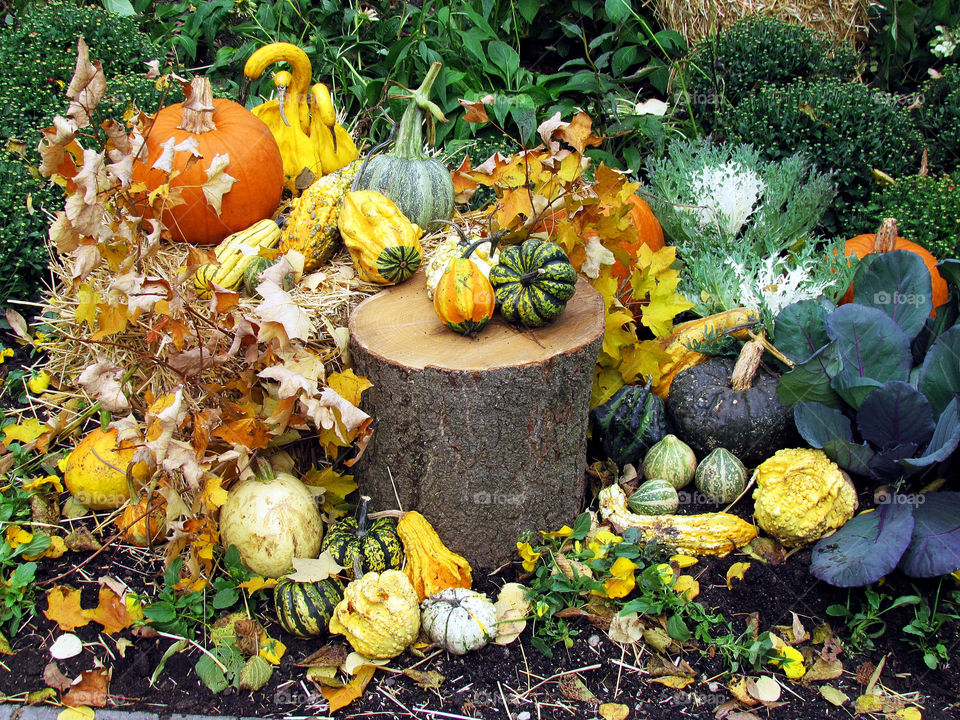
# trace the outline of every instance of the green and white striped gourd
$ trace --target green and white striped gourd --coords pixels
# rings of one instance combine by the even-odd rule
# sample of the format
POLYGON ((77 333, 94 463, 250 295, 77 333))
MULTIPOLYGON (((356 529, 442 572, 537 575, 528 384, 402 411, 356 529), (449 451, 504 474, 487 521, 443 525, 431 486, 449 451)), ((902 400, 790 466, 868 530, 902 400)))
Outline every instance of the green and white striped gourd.
POLYGON ((642 468, 644 477, 648 479, 662 479, 667 481, 679 490, 689 484, 693 480, 697 465, 696 457, 692 449, 673 434, 669 434, 652 446, 644 458, 642 468))
POLYGON ((695 475, 695 485, 698 491, 710 499, 718 503, 729 503, 736 499, 745 489, 748 478, 748 473, 743 463, 731 452, 723 448, 715 448, 698 464, 695 475))
POLYGON ((641 484, 627 499, 627 506, 633 512, 640 515, 662 515, 675 513, 679 506, 679 496, 676 488, 668 481, 661 479, 651 479, 641 484))

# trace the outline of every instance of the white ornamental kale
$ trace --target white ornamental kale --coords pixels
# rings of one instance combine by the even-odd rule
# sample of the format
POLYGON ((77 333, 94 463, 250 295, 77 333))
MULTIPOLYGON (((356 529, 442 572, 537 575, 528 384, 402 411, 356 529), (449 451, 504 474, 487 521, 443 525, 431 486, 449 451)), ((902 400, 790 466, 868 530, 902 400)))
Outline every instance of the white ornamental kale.
POLYGON ((825 293, 834 283, 833 278, 820 277, 813 266, 818 260, 810 257, 804 262, 792 263, 784 253, 760 258, 751 268, 732 259, 728 262, 740 284, 739 304, 755 311, 762 317, 777 315, 781 309, 797 301, 816 298, 825 293))
POLYGON ((729 161, 721 165, 704 167, 692 177, 690 186, 698 206, 690 209, 698 217, 701 228, 720 223, 729 236, 736 236, 756 207, 766 187, 762 179, 751 169, 736 161, 729 161))

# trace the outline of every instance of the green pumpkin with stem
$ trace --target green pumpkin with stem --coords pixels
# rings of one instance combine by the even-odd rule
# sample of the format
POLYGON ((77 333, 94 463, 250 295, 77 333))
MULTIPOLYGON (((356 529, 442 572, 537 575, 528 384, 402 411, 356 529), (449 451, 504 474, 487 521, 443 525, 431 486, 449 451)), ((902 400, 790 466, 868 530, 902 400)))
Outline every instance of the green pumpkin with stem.
POLYGON ((368 572, 380 572, 390 569, 398 569, 402 566, 404 555, 402 543, 396 529, 396 519, 387 517, 382 517, 370 522, 368 518, 368 505, 370 498, 364 495, 356 517, 349 517, 339 520, 326 535, 321 546, 321 553, 328 550, 333 560, 343 567, 348 575, 359 577, 368 572))
POLYGON ((406 94, 391 95, 391 99, 410 99, 400 121, 393 146, 389 151, 371 157, 355 182, 355 189, 376 190, 391 199, 408 219, 422 228, 426 228, 435 220, 451 218, 455 193, 450 172, 438 159, 429 157, 424 150, 423 125, 427 125, 429 143, 433 144, 435 137, 433 121, 446 122, 445 117, 439 106, 429 100, 429 92, 441 69, 441 62, 434 62, 419 88, 406 94))
POLYGON ((518 245, 501 249, 499 262, 491 269, 489 279, 494 289, 499 310, 506 320, 532 328, 541 327, 556 319, 574 293, 578 276, 562 248, 552 242, 529 239, 518 245))

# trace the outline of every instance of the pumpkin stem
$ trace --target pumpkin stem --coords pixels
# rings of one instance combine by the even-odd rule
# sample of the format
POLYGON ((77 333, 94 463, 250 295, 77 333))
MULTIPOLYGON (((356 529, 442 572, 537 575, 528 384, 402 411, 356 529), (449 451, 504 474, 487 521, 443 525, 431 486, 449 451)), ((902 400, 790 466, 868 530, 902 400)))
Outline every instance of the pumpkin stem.
POLYGON ((895 218, 884 218, 881 223, 878 229, 874 240, 873 253, 884 253, 891 252, 895 248, 898 235, 897 223, 895 218))
POLYGON ((752 387, 753 380, 758 368, 765 349, 762 343, 757 339, 745 343, 735 364, 731 377, 731 387, 735 390, 746 390, 752 387))
POLYGON ((211 85, 209 79, 202 76, 197 76, 190 83, 188 96, 182 105, 181 121, 177 128, 195 134, 199 134, 217 130, 213 117, 214 108, 211 85))
POLYGON ((490 236, 471 243, 465 232, 460 225, 445 219, 435 219, 431 223, 440 223, 448 225, 454 228, 460 236, 462 245, 466 246, 466 249, 461 256, 462 259, 468 259, 479 246, 487 243, 491 244, 490 253, 491 257, 496 250, 497 245, 503 234, 499 232, 495 233, 490 236))
POLYGON ((546 272, 546 270, 542 268, 535 268, 529 272, 524 274, 520 277, 520 281, 525 285, 529 285, 533 280, 546 272))
POLYGON ((401 118, 393 155, 397 157, 414 160, 425 159, 422 122, 426 120, 428 127, 428 134, 432 143, 434 135, 433 120, 446 122, 446 118, 439 106, 429 100, 429 94, 442 66, 437 60, 431 66, 419 88, 407 94, 391 95, 393 99, 409 99, 410 101, 401 118))
POLYGON ((358 511, 357 522, 357 529, 354 534, 358 538, 364 538, 368 533, 368 505, 371 498, 368 496, 360 496, 361 504, 358 511))

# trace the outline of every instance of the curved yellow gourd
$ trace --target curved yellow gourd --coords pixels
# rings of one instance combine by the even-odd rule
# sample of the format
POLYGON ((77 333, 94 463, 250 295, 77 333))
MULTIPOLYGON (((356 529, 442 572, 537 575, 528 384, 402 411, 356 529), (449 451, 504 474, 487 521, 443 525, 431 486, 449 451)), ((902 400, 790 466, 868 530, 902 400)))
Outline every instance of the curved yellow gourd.
POLYGON ((285 186, 295 194, 298 190, 296 180, 307 169, 316 179, 343 167, 358 157, 357 149, 349 133, 336 123, 336 112, 328 89, 322 82, 310 86, 312 70, 309 59, 304 51, 291 43, 271 43, 255 51, 246 62, 243 73, 249 78, 256 79, 273 63, 284 62, 289 64, 291 71, 282 70, 273 74, 278 97, 253 108, 252 112, 267 124, 277 141, 284 161, 285 186))
MULTIPOLYGON (((292 105, 297 104, 300 130, 305 134, 309 134, 309 116, 308 99, 310 84, 312 77, 312 68, 309 58, 303 50, 291 43, 275 42, 257 49, 248 59, 244 67, 244 75, 252 80, 259 78, 270 65, 279 62, 287 62, 292 70, 289 74, 291 81, 286 90, 286 104, 285 111, 292 105)), ((288 115, 288 119, 292 122, 294 116, 288 115)))

